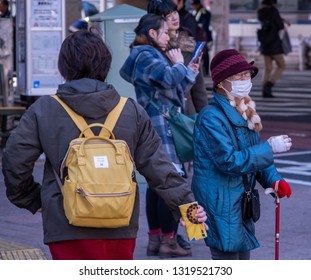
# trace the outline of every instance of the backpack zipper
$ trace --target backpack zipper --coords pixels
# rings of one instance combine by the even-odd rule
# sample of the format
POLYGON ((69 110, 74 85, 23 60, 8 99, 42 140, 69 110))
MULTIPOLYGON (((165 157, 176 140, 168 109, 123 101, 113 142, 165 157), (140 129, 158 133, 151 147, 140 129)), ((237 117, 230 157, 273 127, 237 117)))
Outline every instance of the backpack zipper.
POLYGON ((113 197, 117 196, 119 197, 123 196, 127 196, 131 194, 132 193, 131 191, 127 192, 124 192, 116 194, 109 193, 107 194, 91 194, 84 191, 82 187, 77 187, 76 192, 83 197, 113 197))

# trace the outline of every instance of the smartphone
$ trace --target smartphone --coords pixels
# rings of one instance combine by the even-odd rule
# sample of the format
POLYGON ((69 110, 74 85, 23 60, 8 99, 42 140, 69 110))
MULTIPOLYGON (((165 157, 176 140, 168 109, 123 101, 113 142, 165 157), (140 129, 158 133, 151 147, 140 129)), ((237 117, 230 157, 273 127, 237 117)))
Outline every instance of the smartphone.
POLYGON ((191 60, 190 62, 198 63, 197 62, 200 56, 203 51, 206 44, 206 42, 204 41, 198 41, 196 44, 195 50, 193 51, 191 60))

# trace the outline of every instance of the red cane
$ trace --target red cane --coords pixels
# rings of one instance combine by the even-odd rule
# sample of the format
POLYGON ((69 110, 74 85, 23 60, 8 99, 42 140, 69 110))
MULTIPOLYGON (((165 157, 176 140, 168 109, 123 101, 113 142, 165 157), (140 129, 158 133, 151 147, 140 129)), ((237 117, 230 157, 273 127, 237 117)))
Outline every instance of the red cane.
POLYGON ((278 183, 278 181, 275 188, 276 189, 268 188, 265 190, 265 194, 268 194, 273 193, 275 197, 275 208, 276 206, 275 213, 275 260, 279 260, 279 246, 280 228, 280 200, 277 193, 278 183))
POLYGON ((279 246, 280 228, 280 200, 276 192, 275 195, 275 202, 276 206, 275 217, 275 260, 279 260, 279 246))

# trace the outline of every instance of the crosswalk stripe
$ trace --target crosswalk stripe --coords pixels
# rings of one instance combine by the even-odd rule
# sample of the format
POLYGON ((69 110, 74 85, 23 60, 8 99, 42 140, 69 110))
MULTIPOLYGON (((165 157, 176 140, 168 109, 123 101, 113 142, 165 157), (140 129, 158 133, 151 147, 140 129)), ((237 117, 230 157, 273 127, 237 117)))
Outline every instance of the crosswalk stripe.
POLYGON ((294 184, 306 186, 310 186, 311 188, 311 182, 299 180, 292 179, 288 178, 283 178, 290 184, 294 184))

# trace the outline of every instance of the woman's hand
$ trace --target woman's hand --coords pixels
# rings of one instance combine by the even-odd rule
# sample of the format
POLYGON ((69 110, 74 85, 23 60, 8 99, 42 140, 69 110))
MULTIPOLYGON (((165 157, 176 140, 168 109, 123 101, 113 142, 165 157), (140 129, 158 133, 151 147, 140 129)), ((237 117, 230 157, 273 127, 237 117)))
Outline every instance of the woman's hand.
POLYGON ((278 136, 273 136, 271 137, 267 140, 271 148, 273 153, 278 153, 285 152, 289 151, 292 145, 292 139, 287 136, 289 135, 280 135, 278 136))
POLYGON ((180 49, 179 48, 177 49, 172 49, 166 52, 166 54, 169 59, 173 64, 180 63, 184 63, 184 59, 180 49))
MULTIPOLYGON (((196 214, 196 218, 197 217, 199 222, 204 224, 207 219, 206 213, 203 207, 199 205, 198 204, 198 209, 196 214)), ((185 221, 181 218, 180 219, 180 225, 184 227, 186 226, 186 225, 185 221)), ((205 229, 208 230, 208 227, 205 223, 204 226, 205 224, 205 229)))
POLYGON ((200 56, 198 59, 194 60, 193 59, 189 62, 188 67, 191 68, 196 74, 199 70, 200 64, 203 54, 202 52, 200 56))
POLYGON ((196 215, 198 217, 198 221, 201 223, 205 222, 207 219, 206 213, 203 207, 199 205, 198 204, 198 209, 196 215))

